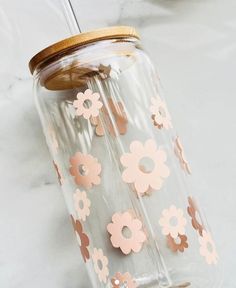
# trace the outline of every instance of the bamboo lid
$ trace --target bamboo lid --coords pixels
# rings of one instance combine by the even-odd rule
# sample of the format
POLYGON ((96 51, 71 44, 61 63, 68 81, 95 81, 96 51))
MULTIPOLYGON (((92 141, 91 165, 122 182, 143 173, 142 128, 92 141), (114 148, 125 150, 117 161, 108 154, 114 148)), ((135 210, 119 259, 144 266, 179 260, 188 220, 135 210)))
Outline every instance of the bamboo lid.
POLYGON ((88 32, 79 34, 68 38, 54 44, 44 49, 38 53, 30 60, 29 65, 30 72, 33 74, 37 66, 41 63, 55 56, 65 52, 76 47, 82 46, 87 44, 101 40, 110 39, 117 39, 129 37, 134 37, 139 39, 139 36, 135 28, 127 26, 119 26, 115 27, 109 27, 88 32))

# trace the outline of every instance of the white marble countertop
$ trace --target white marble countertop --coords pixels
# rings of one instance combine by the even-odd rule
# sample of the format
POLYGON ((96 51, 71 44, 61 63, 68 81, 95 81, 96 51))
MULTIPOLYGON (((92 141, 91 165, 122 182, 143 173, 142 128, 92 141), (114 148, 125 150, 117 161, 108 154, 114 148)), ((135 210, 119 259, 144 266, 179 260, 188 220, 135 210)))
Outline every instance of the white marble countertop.
MULTIPOLYGON (((236 66, 236 2, 232 0, 148 0, 144 1, 92 0, 77 0, 76 11, 83 31, 108 25, 127 24, 136 26, 142 35, 143 43, 155 63, 161 77, 170 111, 183 141, 193 169, 196 175, 195 180, 199 190, 198 196, 213 230, 220 254, 225 263, 225 273, 224 288, 236 288, 236 277, 234 271, 236 264, 236 247, 234 243, 236 236, 236 195, 235 191, 236 183, 235 167, 236 155, 236 118, 235 114, 236 100, 235 70, 236 66)), ((33 103, 32 80, 27 67, 27 62, 32 55, 46 46, 70 35, 58 1, 42 0, 0 0, 0 160, 1 182, 0 205, 0 288, 76 288, 90 287, 80 258, 62 195, 59 188, 42 132, 38 116, 33 103)))

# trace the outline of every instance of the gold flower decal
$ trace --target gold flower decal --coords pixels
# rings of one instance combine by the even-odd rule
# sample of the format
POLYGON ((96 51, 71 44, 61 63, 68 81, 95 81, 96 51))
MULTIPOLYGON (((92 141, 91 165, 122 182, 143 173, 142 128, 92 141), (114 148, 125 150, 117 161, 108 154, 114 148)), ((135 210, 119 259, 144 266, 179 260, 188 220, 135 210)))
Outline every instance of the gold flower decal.
POLYGON ((185 156, 183 146, 181 142, 179 137, 176 137, 176 138, 174 142, 174 151, 176 155, 179 160, 181 168, 189 174, 191 174, 191 170, 187 160, 185 156))
POLYGON ((104 136, 105 132, 104 133, 104 128, 102 124, 101 120, 99 116, 95 117, 91 117, 90 122, 94 127, 95 125, 95 132, 97 136, 104 136))
POLYGON ((71 214, 72 225, 73 223, 74 230, 76 233, 77 237, 80 247, 81 254, 83 258, 84 262, 85 262, 90 259, 90 256, 88 248, 89 244, 89 240, 88 236, 84 233, 82 225, 80 221, 79 220, 75 220, 71 214))
POLYGON ((107 65, 100 64, 98 68, 98 71, 100 76, 103 80, 108 78, 110 75, 111 69, 111 65, 105 66, 107 65))
POLYGON ((203 224, 202 223, 200 215, 199 210, 193 198, 192 197, 188 197, 189 206, 187 207, 187 211, 189 215, 192 219, 192 225, 194 229, 198 231, 201 236, 202 236, 202 232, 204 228, 203 224))
POLYGON ((179 235, 175 238, 174 238, 169 234, 167 237, 167 244, 170 249, 174 252, 181 251, 179 252, 184 252, 185 249, 188 248, 187 237, 186 235, 182 235, 178 234, 179 235))

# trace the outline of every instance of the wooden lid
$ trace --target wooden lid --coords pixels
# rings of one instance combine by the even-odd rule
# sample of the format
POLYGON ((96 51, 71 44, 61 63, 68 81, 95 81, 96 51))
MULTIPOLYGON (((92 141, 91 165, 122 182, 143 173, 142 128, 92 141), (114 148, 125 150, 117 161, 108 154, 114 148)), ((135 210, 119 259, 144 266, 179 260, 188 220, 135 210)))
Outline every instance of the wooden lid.
POLYGON ((30 60, 29 65, 30 72, 33 74, 37 66, 41 63, 53 57, 70 49, 84 45, 101 40, 119 38, 134 37, 139 39, 139 36, 135 29, 136 28, 125 26, 119 26, 115 27, 109 27, 105 28, 84 33, 79 34, 63 40, 52 45, 44 49, 38 53, 30 60))

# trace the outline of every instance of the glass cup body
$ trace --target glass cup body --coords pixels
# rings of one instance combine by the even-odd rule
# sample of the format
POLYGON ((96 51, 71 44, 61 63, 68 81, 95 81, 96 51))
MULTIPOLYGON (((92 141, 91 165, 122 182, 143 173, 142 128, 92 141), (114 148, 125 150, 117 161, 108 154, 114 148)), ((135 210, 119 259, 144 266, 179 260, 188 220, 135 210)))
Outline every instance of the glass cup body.
POLYGON ((34 74, 36 102, 43 128, 76 235, 83 260, 88 270, 94 287, 221 287, 217 265, 219 258, 209 229, 191 192, 188 184, 191 177, 191 170, 179 137, 176 135, 171 118, 164 100, 160 92, 158 78, 150 60, 140 46, 139 40, 132 38, 101 40, 73 50, 38 68, 34 74))

